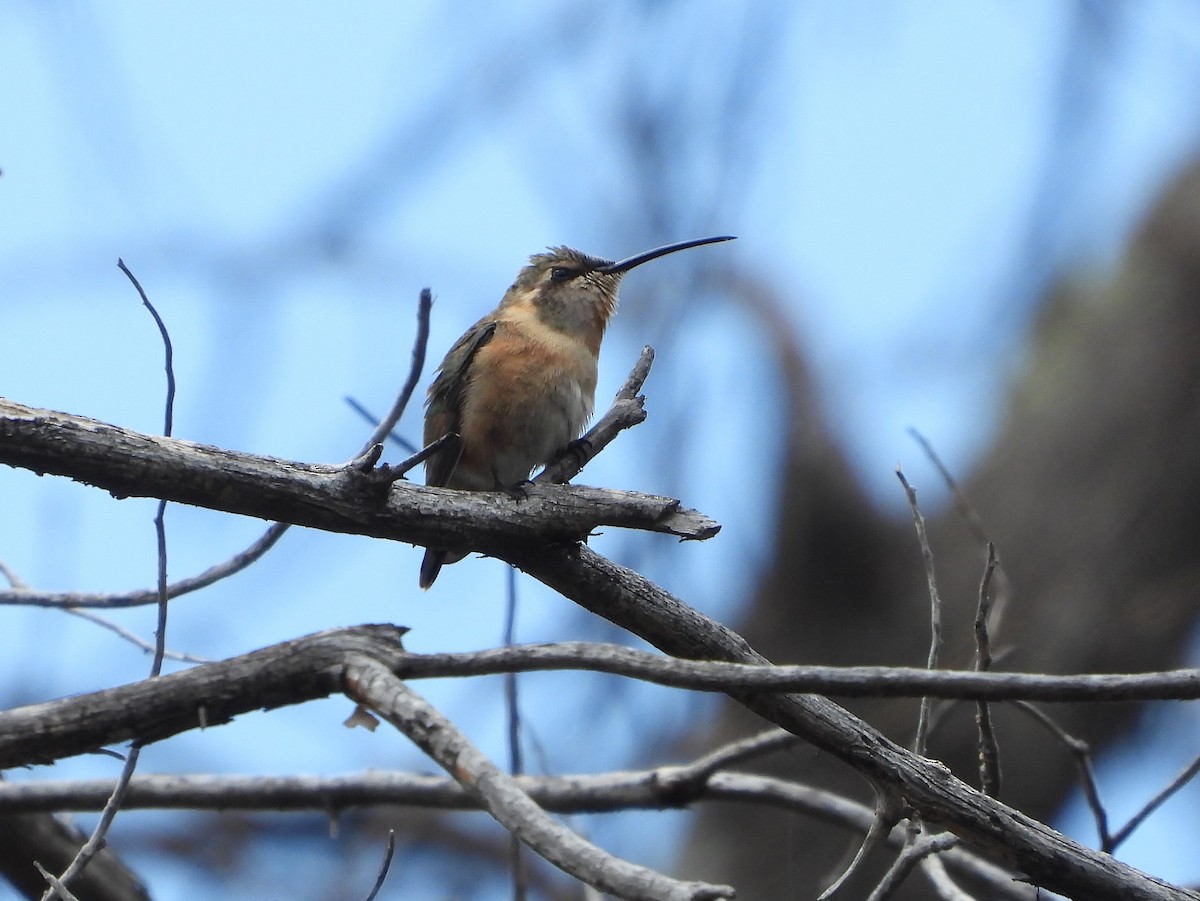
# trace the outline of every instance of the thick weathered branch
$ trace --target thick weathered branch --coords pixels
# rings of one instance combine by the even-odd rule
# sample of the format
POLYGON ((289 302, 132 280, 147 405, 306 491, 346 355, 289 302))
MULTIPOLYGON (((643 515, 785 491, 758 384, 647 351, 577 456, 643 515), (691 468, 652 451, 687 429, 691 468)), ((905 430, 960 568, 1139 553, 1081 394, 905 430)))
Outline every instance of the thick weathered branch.
MULTIPOLYGON (((926 823, 953 831, 984 857, 1027 874, 1031 882, 1068 896, 1095 899, 1161 899, 1200 898, 1200 894, 1183 891, 1073 841, 1045 825, 969 787, 937 762, 917 757, 834 703, 817 695, 734 693, 730 695, 749 709, 837 757, 875 785, 892 786, 926 823)), ((733 631, 698 612, 636 572, 618 565, 584 547, 545 548, 541 553, 511 554, 506 559, 591 611, 631 631, 662 650, 679 657, 754 663, 768 662, 733 631)))
POLYGON ((732 897, 729 887, 682 882, 615 858, 554 823, 507 777, 462 738, 446 719, 420 700, 393 674, 403 650, 399 641, 405 629, 391 626, 373 626, 322 633, 214 664, 84 696, 21 708, 0 714, 0 768, 47 760, 129 738, 141 745, 192 728, 226 722, 239 713, 304 701, 341 691, 395 723, 457 778, 469 794, 490 810, 497 819, 557 866, 597 887, 625 898, 658 898, 686 901, 732 897))
POLYGON ((373 658, 361 656, 347 669, 347 694, 392 723, 453 776, 462 788, 513 834, 548 861, 586 884, 621 898, 663 901, 698 901, 735 897, 732 887, 676 880, 650 869, 612 856, 558 823, 524 793, 514 778, 504 773, 463 736, 445 717, 411 690, 386 667, 373 658))
MULTIPOLYGON (((369 656, 394 672, 415 675, 500 671, 529 651, 536 666, 550 659, 565 664, 563 646, 549 648, 553 655, 539 659, 538 647, 464 655, 407 655, 399 645, 403 629, 392 626, 367 626, 321 633, 224 661, 122 687, 0 713, 0 768, 65 757, 126 739, 157 740, 187 729, 224 722, 240 713, 304 701, 344 690, 348 660, 369 656)), ((874 776, 881 768, 906 797, 926 818, 943 822, 988 855, 1029 874, 1028 860, 1043 860, 1042 870, 1058 855, 1062 872, 1054 878, 1102 886, 1091 897, 1102 898, 1115 882, 1134 897, 1178 897, 1170 889, 1102 855, 1081 848, 1046 827, 992 801, 959 782, 934 763, 917 759, 879 737, 829 702, 815 696, 765 695, 756 698, 743 688, 742 700, 750 706, 760 706, 786 724, 812 705, 820 729, 846 736, 840 753, 861 756, 858 768, 874 776), (1012 843, 1012 855, 1001 854, 995 846, 1002 841, 1012 843), (993 817, 986 832, 978 824, 979 818, 993 817)), ((934 673, 914 669, 910 693, 930 692, 932 677, 966 678, 975 683, 1003 682, 1010 674, 934 673)), ((655 658, 625 649, 601 648, 613 671, 656 669, 655 658)), ((771 676, 770 668, 726 666, 715 667, 726 680, 771 676)), ((680 793, 679 780, 664 779, 657 787, 657 793, 680 793)), ((353 794, 325 797, 327 807, 353 802, 353 794)), ((598 809, 631 802, 626 796, 596 803, 598 809)), ((681 672, 672 661, 661 661, 669 666, 662 672, 681 672)), ((288 807, 286 790, 274 802, 288 807)), ((569 645, 573 653, 588 653, 586 648, 569 645)), ((1053 678, 1020 676, 1038 682, 1053 678)), ((716 685, 707 674, 701 681, 716 685)), ((713 672, 711 664, 699 670, 713 672)), ((135 794, 132 805, 142 803, 135 794)))
POLYGON ((406 629, 381 624, 320 633, 222 661, 102 691, 0 712, 0 769, 52 761, 127 740, 149 743, 195 728, 225 723, 238 714, 321 698, 342 690, 346 661, 351 654, 368 654, 393 662, 403 651, 399 641, 406 629))
POLYGON ((1092 701, 1097 702, 1200 697, 1200 670, 1128 675, 1054 676, 876 667, 779 666, 676 659, 614 645, 575 642, 516 646, 461 653, 409 654, 400 648, 401 627, 378 625, 326 631, 164 677, 0 712, 0 768, 54 760, 126 740, 151 741, 204 725, 214 725, 256 708, 303 702, 341 690, 341 670, 349 653, 370 653, 403 679, 434 678, 567 669, 595 671, 637 678, 675 687, 728 693, 799 691, 851 696, 885 696, 1092 701))
MULTIPOLYGON (((353 655, 367 655, 402 673, 415 660, 447 661, 462 655, 409 656, 398 645, 402 629, 390 626, 368 626, 322 633, 224 661, 122 687, 0 713, 0 768, 58 759, 126 739, 157 740, 191 728, 227 721, 239 713, 322 697, 343 690, 347 660, 353 655)), ((1030 875, 1038 884, 1057 883, 1061 887, 1092 886, 1090 898, 1116 897, 1159 898, 1183 897, 1166 886, 1107 857, 1075 844, 1047 827, 974 791, 934 762, 913 757, 823 698, 812 695, 753 694, 749 688, 731 692, 748 706, 835 753, 869 777, 893 786, 929 821, 942 823, 987 856, 1030 875)), ((932 690, 920 680, 934 676, 968 678, 973 682, 1002 681, 1008 674, 938 673, 914 670, 913 692, 932 690)), ((481 671, 479 667, 446 666, 442 672, 481 671)), ((746 667, 742 675, 769 676, 771 671, 746 667)), ((500 652, 482 652, 482 659, 504 660, 500 652)), ((738 647, 736 637, 723 647, 730 652, 738 647)), ((421 675, 433 675, 440 668, 430 666, 421 675)), ((1020 676, 1037 681, 1053 678, 1020 676)))
POLYGON ((61 475, 105 489, 116 496, 152 497, 321 529, 445 547, 469 546, 494 555, 515 544, 538 545, 582 540, 602 525, 641 529, 693 539, 709 538, 720 529, 713 521, 667 497, 576 486, 532 486, 525 498, 514 499, 503 493, 466 492, 399 483, 381 492, 369 476, 344 467, 308 464, 234 452, 185 441, 152 436, 73 415, 34 409, 0 398, 0 462, 38 472, 61 475))
MULTIPOLYGON (((520 503, 500 496, 399 486, 385 499, 364 497, 364 483, 342 469, 278 461, 145 436, 71 416, 42 413, 0 401, 0 461, 97 483, 117 493, 152 495, 230 512, 292 521, 320 528, 423 543, 466 543, 511 562, 574 601, 677 657, 749 663, 767 662, 737 634, 695 610, 640 575, 571 542, 599 524, 594 505, 572 506, 582 489, 540 489, 520 503), (556 529, 545 524, 562 512, 556 529)), ((843 761, 877 787, 891 786, 928 823, 953 831, 983 855, 1028 874, 1033 882, 1070 897, 1163 899, 1195 897, 1070 840, 1041 823, 971 789, 938 764, 907 752, 831 701, 814 695, 732 692, 738 702, 843 761)), ((654 499, 665 504, 631 524, 627 507, 612 525, 662 526, 661 519, 680 516, 676 501, 654 499)))

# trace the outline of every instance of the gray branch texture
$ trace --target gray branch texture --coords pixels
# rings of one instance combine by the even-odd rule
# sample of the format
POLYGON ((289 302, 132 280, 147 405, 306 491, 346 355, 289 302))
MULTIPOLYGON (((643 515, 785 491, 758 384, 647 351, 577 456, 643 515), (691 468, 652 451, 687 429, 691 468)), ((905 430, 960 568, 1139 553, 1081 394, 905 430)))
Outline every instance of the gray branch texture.
MULTIPOLYGON (((763 666, 769 663, 740 637, 640 575, 589 550, 586 536, 600 525, 645 529, 691 538, 707 538, 717 524, 672 499, 568 486, 539 485, 522 502, 497 494, 473 494, 383 482, 354 467, 317 466, 232 452, 179 440, 154 437, 67 414, 37 410, 0 399, 0 462, 36 472, 65 476, 122 496, 152 497, 332 531, 424 544, 465 546, 500 558, 677 659, 763 666)), ((123 740, 156 741, 188 729, 224 722, 240 713, 344 692, 404 728, 422 730, 434 756, 454 746, 441 724, 401 697, 406 660, 397 626, 371 626, 325 633, 149 681, 0 714, 0 768, 42 762, 123 740)), ((726 693, 762 717, 844 762, 883 794, 898 796, 925 825, 952 832, 975 854, 1061 895, 1089 899, 1200 899, 1076 842, 966 785, 937 762, 912 754, 822 695, 790 693, 785 685, 741 679, 732 671, 724 675, 726 693)), ((514 783, 457 748, 473 766, 464 769, 467 795, 511 817, 514 783)), ((727 888, 669 881, 661 897, 725 897, 727 888)), ((650 876, 609 869, 604 858, 592 858, 594 883, 616 890, 619 879, 650 876)), ((1175 682, 1172 697, 1195 697, 1196 672, 1164 675, 1175 682)), ((558 836, 543 835, 522 815, 518 820, 528 842, 558 841, 558 836)), ((986 697, 988 674, 976 674, 975 695, 959 686, 954 697, 986 697)), ((716 691, 720 679, 709 673, 709 685, 692 685, 716 691)), ((918 691, 936 693, 931 684, 913 685, 918 691)))

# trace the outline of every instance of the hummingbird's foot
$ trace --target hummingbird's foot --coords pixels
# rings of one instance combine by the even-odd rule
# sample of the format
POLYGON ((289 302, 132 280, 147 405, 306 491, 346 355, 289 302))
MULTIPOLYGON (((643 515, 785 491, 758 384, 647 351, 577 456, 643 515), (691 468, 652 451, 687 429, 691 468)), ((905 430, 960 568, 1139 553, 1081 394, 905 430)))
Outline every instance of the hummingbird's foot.
POLYGON ((533 484, 529 479, 525 479, 511 485, 504 485, 497 483, 496 489, 506 494, 514 500, 520 501, 528 498, 533 484))

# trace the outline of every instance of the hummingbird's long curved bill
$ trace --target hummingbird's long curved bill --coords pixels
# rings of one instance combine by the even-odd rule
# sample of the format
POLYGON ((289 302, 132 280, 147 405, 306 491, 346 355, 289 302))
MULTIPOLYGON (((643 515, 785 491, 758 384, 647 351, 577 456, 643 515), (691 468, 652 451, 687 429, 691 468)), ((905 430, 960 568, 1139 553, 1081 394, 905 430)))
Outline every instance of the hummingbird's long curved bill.
POLYGON ((736 236, 718 236, 684 241, 666 245, 632 256, 620 261, 604 265, 596 270, 602 273, 611 274, 621 274, 644 263, 674 252, 704 245, 734 240, 736 236))

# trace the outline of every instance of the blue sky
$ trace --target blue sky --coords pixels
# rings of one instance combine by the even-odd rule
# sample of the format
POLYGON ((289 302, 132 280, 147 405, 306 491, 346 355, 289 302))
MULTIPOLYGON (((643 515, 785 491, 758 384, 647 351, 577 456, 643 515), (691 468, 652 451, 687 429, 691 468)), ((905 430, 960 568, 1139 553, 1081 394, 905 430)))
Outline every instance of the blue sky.
MULTIPOLYGON (((1146 204, 1196 144, 1195 98, 1200 79, 1200 15, 1186 2, 1098 5, 1112 30, 1061 130, 1052 140, 1073 4, 1029 2, 958 4, 529 3, 464 10, 448 4, 367 4, 349 11, 320 4, 3 4, 0 8, 0 283, 0 394, 153 432, 161 425, 161 355, 156 332, 115 264, 119 255, 133 268, 172 329, 179 383, 176 435, 238 449, 323 462, 347 458, 366 432, 342 397, 384 409, 407 370, 416 293, 429 284, 438 296, 430 354, 435 360, 463 329, 494 304, 528 254, 562 242, 609 258, 702 233, 737 233, 737 244, 689 252, 728 262, 778 288, 789 323, 814 367, 827 412, 862 481, 880 505, 900 506, 892 469, 902 461, 932 505, 940 490, 904 430, 912 424, 930 436, 956 472, 965 473, 996 427, 1006 382, 1018 369, 1033 296, 1014 270, 1038 203, 1053 203, 1036 257, 1044 278, 1066 270, 1101 278, 1146 204), (629 95, 672 124, 662 186, 638 184, 629 95)), ((701 546, 608 534, 596 547, 638 564, 704 611, 732 617, 764 552, 770 478, 722 491, 728 474, 770 472, 779 448, 744 446, 779 414, 779 385, 760 326, 698 280, 703 272, 676 258, 631 274, 601 361, 600 407, 648 340, 661 350, 648 390, 652 417, 588 468, 587 483, 676 494, 725 523, 721 537, 701 546), (674 462, 645 464, 671 439, 687 448, 674 462)), ((483 647, 499 640, 503 567, 475 559, 447 570, 430 595, 415 592, 416 549, 295 531, 251 572, 173 606, 170 644, 214 657, 336 625, 387 619, 413 626, 411 646, 423 650, 483 647)), ((0 558, 34 587, 114 591, 152 583, 152 504, 0 470, 0 558)), ((152 751, 146 768, 305 772, 422 764, 397 742, 340 731, 341 705, 333 703, 246 719, 218 735, 190 736, 152 751)), ((142 677, 148 662, 102 631, 49 612, 0 609, 0 673, 15 698, 30 701, 142 677)), ((585 683, 570 703, 604 713, 572 719, 571 740, 548 743, 558 770, 627 765, 648 709, 666 731, 684 727, 704 702, 630 690, 616 703, 585 683)), ((169 512, 172 576, 191 574, 249 543, 260 523, 174 507, 169 512)), ((614 636, 549 592, 522 582, 520 640, 614 636)), ((499 755, 498 683, 430 685, 427 693, 499 755)), ((594 833, 613 850, 661 862, 669 848, 645 848, 599 820, 594 833)), ((557 685, 528 679, 526 709, 553 709, 557 685)), ((152 874, 168 897, 187 897, 187 877, 152 874)), ((114 617, 148 636, 153 613, 142 609, 114 617)), ((109 773, 103 760, 61 765, 62 775, 109 773)), ((1135 861, 1176 879, 1167 861, 1135 861)), ((562 733, 547 714, 533 728, 562 733)), ((415 406, 403 427, 418 434, 415 406)))

